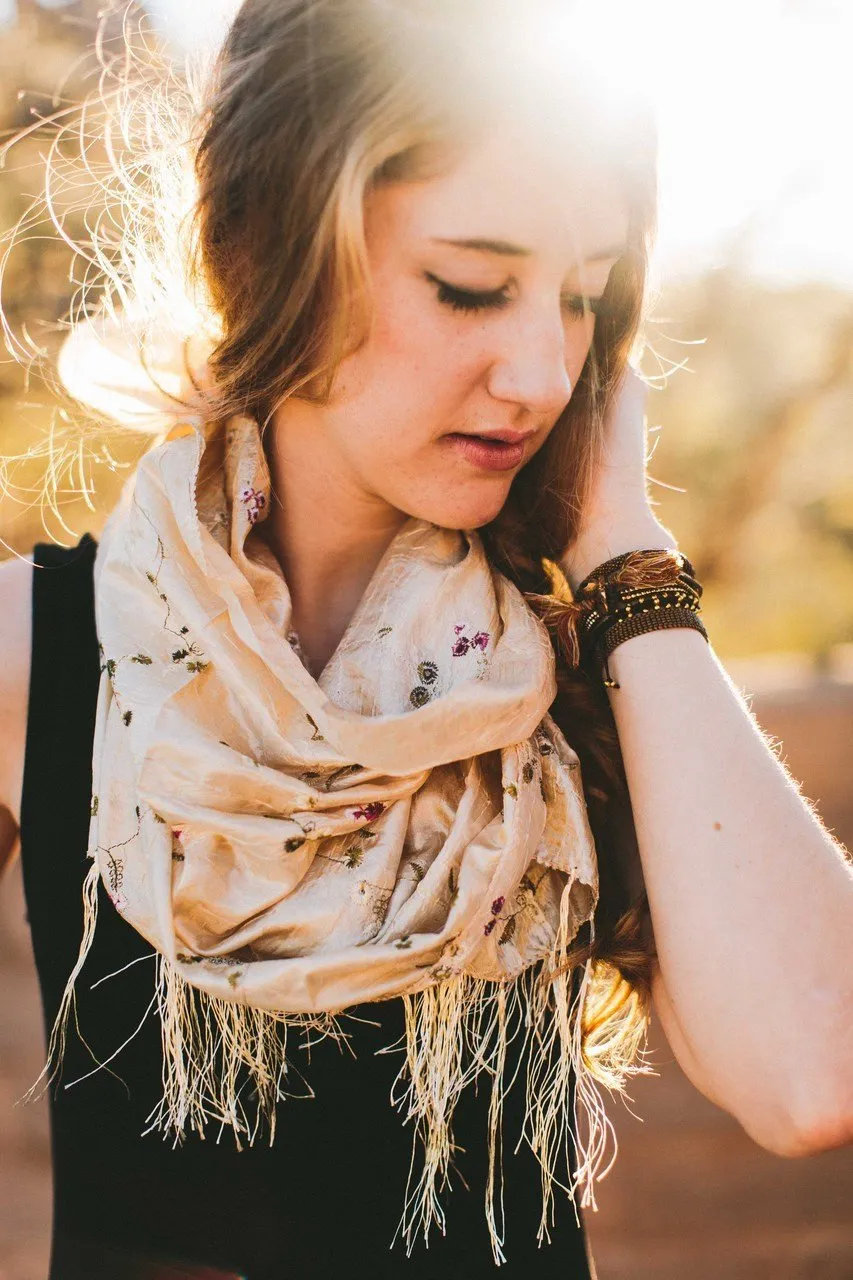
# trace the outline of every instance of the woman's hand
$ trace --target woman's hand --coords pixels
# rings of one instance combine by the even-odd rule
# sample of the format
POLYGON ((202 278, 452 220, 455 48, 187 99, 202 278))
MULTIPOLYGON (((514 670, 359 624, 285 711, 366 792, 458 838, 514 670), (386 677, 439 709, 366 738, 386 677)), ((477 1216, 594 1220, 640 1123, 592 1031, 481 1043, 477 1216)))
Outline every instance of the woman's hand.
POLYGON ((573 588, 599 564, 625 551, 676 546, 672 534, 656 519, 647 495, 647 442, 645 412, 648 388, 633 368, 629 365, 608 407, 605 419, 605 448, 580 531, 563 562, 563 567, 573 588))

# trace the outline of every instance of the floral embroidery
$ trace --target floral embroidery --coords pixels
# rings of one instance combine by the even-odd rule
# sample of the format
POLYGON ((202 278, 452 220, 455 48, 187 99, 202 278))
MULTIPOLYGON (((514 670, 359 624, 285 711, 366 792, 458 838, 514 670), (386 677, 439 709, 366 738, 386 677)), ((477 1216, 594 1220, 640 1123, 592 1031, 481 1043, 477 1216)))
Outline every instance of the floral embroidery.
POLYGON ((139 837, 141 824, 139 807, 135 806, 135 811, 137 822, 136 829, 127 839, 106 847, 98 845, 97 850, 105 855, 107 864, 106 871, 106 884, 108 895, 116 908, 120 913, 127 908, 128 904, 123 892, 124 860, 113 851, 117 849, 122 849, 139 837))
POLYGON ((316 770, 305 771, 299 775, 301 780, 306 782, 322 791, 327 793, 331 791, 339 781, 364 769, 363 765, 356 763, 334 768, 329 774, 316 770))
POLYGON ((369 823, 379 817, 386 807, 383 802, 375 801, 363 806, 359 806, 351 811, 351 816, 357 820, 363 820, 369 823))
POLYGON ((418 664, 417 671, 421 683, 413 688, 409 696, 411 704, 416 708, 423 706, 431 699, 432 692, 429 687, 437 681, 439 673, 438 665, 433 660, 425 660, 418 664))
POLYGON ((496 926, 500 918, 500 913, 503 909, 505 904, 505 897, 500 894, 492 903, 490 909, 492 919, 490 919, 484 927, 484 935, 488 937, 492 932, 496 926))
POLYGON ((248 485, 241 490, 240 497, 244 505, 249 522, 254 525, 260 517, 260 513, 266 507, 266 497, 263 492, 248 485))
POLYGON ((457 967, 452 963, 459 951, 459 942, 455 935, 447 943, 443 949, 439 960, 435 962, 432 968, 432 974, 436 981, 441 981, 456 975, 457 967))
POLYGON ((306 718, 313 731, 311 741, 325 741, 322 735, 319 731, 318 725, 311 715, 306 713, 306 718))
POLYGON ((376 832, 366 827, 356 832, 345 848, 342 857, 318 851, 316 856, 343 866, 350 870, 357 869, 363 862, 367 848, 376 838, 376 832))
MULTIPOLYGON (((149 515, 138 503, 134 495, 133 505, 136 511, 148 521, 155 533, 157 544, 158 563, 155 573, 148 569, 145 574, 146 578, 155 589, 161 602, 166 606, 166 613, 162 623, 163 629, 177 637, 183 642, 181 647, 172 652, 172 662, 184 662, 186 669, 192 673, 202 672, 210 665, 203 652, 196 642, 187 639, 189 627, 184 625, 177 629, 169 625, 172 613, 172 607, 166 593, 160 590, 159 577, 166 556, 164 544, 149 515)), ((128 657, 132 661, 146 665, 151 665, 151 660, 147 655, 139 653, 128 657)), ((130 723, 128 718, 124 723, 130 723)))
POLYGON ((369 910, 376 933, 380 930, 385 921, 387 906, 393 893, 392 889, 377 885, 363 879, 353 889, 354 895, 363 900, 369 900, 369 910))
POLYGON ((468 625, 463 623, 455 625, 454 630, 456 637, 451 649, 453 657, 460 657, 466 655, 470 650, 477 649, 485 653, 489 643, 489 633, 485 631, 477 631, 472 638, 464 634, 468 625))

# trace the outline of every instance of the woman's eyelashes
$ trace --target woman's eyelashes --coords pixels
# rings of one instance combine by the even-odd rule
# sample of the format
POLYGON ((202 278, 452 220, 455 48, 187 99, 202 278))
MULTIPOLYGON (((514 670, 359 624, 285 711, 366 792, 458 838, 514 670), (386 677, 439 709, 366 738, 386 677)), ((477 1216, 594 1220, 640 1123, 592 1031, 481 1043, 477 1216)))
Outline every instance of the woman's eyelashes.
MULTIPOLYGON (((452 310, 469 313, 501 309, 512 300, 507 286, 488 291, 477 291, 454 286, 429 272, 425 272, 426 278, 436 289, 438 301, 452 310)), ((567 294, 562 296, 562 305, 570 314, 581 318, 589 313, 597 316, 602 310, 602 297, 590 297, 580 294, 567 294)))

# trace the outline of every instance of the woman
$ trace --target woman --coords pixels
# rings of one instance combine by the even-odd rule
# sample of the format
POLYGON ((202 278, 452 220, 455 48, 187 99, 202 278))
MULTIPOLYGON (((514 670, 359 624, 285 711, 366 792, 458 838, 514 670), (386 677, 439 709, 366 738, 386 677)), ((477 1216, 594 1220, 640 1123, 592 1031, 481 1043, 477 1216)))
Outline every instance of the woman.
MULTIPOLYGON (((699 585, 646 496, 643 387, 627 362, 638 341, 654 208, 653 143, 636 103, 597 89, 587 62, 555 60, 521 38, 550 7, 434 4, 245 0, 230 29, 192 134, 192 239, 175 239, 190 266, 183 337, 205 342, 179 398, 169 399, 169 354, 150 385, 128 364, 157 436, 99 537, 2 567, 5 626, 11 630, 2 701, 9 724, 0 796, 20 827, 28 910, 44 999, 50 1065, 67 1085, 51 1099, 56 1191, 52 1276, 412 1274, 484 1274, 505 1258, 512 1274, 590 1276, 581 1217, 552 1184, 572 1193, 602 1165, 607 1129, 595 1083, 621 1089, 636 1065, 651 994, 677 1058, 693 1081, 769 1150, 792 1156, 845 1142, 852 1131, 847 1030, 851 878, 841 850, 786 775, 714 655, 698 616, 699 585)), ((73 334, 62 359, 66 386, 108 409, 127 328, 111 318, 73 334)), ((123 258, 138 301, 157 276, 143 267, 169 210, 155 206, 157 220, 123 258)))

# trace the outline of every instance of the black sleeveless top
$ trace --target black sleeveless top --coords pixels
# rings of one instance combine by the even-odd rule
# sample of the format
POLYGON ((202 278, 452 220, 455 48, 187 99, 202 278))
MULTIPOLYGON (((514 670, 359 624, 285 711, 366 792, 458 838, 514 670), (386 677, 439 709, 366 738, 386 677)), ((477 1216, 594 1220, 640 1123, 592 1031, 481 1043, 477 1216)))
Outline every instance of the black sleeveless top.
MULTIPOLYGON (((161 1092, 159 1023, 151 1005, 154 969, 150 945, 119 916, 99 884, 98 922, 92 949, 77 982, 77 1032, 71 1015, 63 1074, 49 1089, 54 1192, 54 1232, 49 1280, 175 1280, 179 1277, 261 1280, 345 1276, 414 1280, 491 1277, 496 1273, 484 1217, 488 1086, 466 1090, 457 1105, 453 1135, 461 1150, 442 1198, 447 1220, 446 1235, 431 1227, 428 1249, 419 1236, 408 1258, 401 1238, 389 1249, 400 1218, 412 1148, 411 1132, 388 1098, 402 1060, 399 1054, 373 1055, 404 1033, 401 1000, 359 1006, 358 1014, 381 1024, 347 1023, 356 1057, 330 1039, 294 1052, 315 1097, 292 1097, 279 1104, 275 1143, 261 1137, 238 1152, 231 1132, 188 1135, 180 1146, 156 1130, 141 1136, 161 1092), (118 977, 92 985, 130 964, 118 977), (94 1070, 130 1040, 101 1070, 94 1070)), ((99 669, 91 575, 97 543, 88 533, 70 550, 39 543, 34 550, 32 667, 21 817, 21 845, 25 894, 47 1032, 51 1028, 80 944, 91 791, 91 758, 99 669)), ((498 1274, 540 1280, 592 1280, 584 1230, 564 1192, 555 1188, 556 1221, 550 1246, 535 1244, 541 1204, 539 1166, 525 1144, 514 1154, 522 1119, 523 1072, 506 1098, 504 1121, 505 1265, 498 1274)), ((297 1080, 293 1092, 308 1092, 297 1080)))

